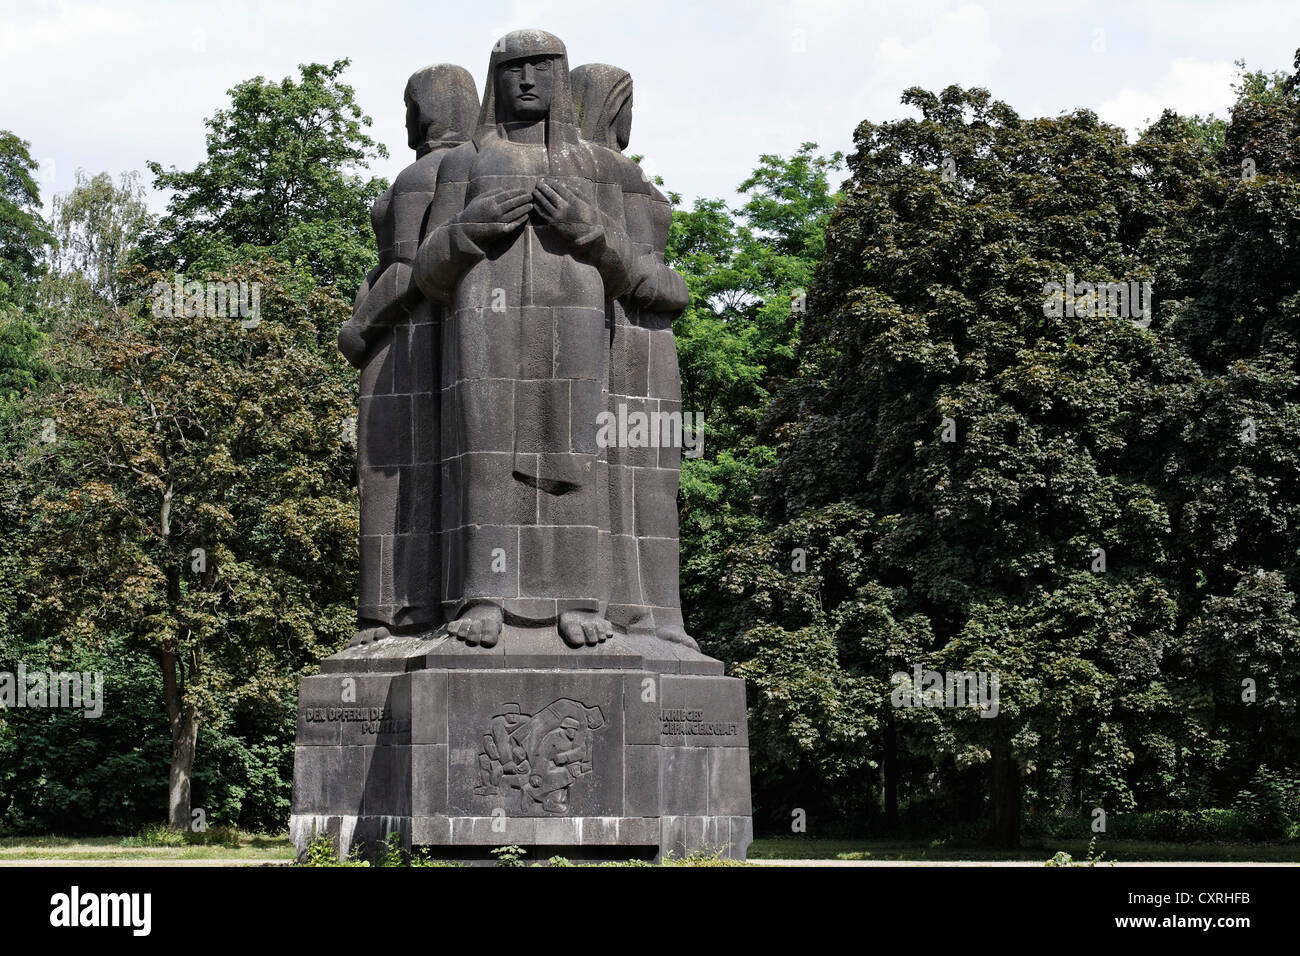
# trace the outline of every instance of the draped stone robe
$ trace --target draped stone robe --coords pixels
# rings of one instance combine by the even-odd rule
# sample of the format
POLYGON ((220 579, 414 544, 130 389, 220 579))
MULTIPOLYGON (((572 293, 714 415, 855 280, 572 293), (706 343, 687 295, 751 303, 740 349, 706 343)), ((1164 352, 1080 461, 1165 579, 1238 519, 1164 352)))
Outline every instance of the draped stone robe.
POLYGON ((520 624, 551 623, 566 610, 605 612, 608 576, 600 554, 600 531, 606 524, 605 469, 596 439, 607 373, 606 301, 627 289, 629 252, 610 224, 623 216, 620 208, 604 208, 595 188, 593 149, 574 134, 565 139, 543 122, 494 125, 448 155, 441 168, 430 218, 431 230, 417 257, 415 277, 427 295, 446 304, 442 341, 442 446, 443 602, 449 619, 474 603, 493 603, 520 624), (533 189, 543 177, 564 182, 601 213, 603 225, 593 225, 573 250, 535 211, 521 229, 480 249, 455 228, 454 218, 477 196, 503 189, 533 189))
POLYGON ((394 322, 394 307, 409 283, 410 264, 418 247, 420 232, 433 195, 439 162, 455 142, 433 144, 403 172, 372 208, 372 220, 380 249, 380 264, 358 294, 353 322, 359 326, 382 326, 362 363, 357 428, 361 539, 359 618, 363 623, 381 623, 393 629, 434 626, 442 621, 436 581, 440 578, 437 519, 439 466, 437 425, 439 392, 435 361, 438 307, 424 299, 394 322))
MULTIPOLYGON (((600 190, 609 194, 603 205, 623 209, 621 225, 636 253, 630 293, 609 302, 610 354, 606 407, 611 416, 643 414, 650 416, 681 413, 681 385, 672 321, 690 304, 686 282, 663 262, 672 213, 670 204, 634 161, 619 150, 614 128, 620 112, 631 104, 632 80, 625 70, 605 64, 587 64, 572 71, 582 137, 594 144, 600 190)), ((660 446, 608 449, 609 526, 605 548, 610 569, 609 618, 618 628, 641 634, 675 628, 684 636, 679 587, 679 537, 677 505, 681 444, 654 443, 660 446)))
MULTIPOLYGON (((621 404, 628 414, 645 413, 652 424, 682 410, 680 377, 672 321, 690 301, 684 280, 664 265, 663 258, 672 207, 655 186, 644 179, 636 162, 610 149, 623 191, 628 235, 641 256, 638 274, 647 275, 654 288, 644 288, 639 302, 626 295, 613 301, 609 306, 611 334, 607 408, 618 419, 621 404)), ((661 431, 649 447, 609 448, 611 574, 611 620, 637 633, 683 625, 679 588, 679 538, 677 500, 682 446, 661 431)))
POLYGON ((471 75, 459 65, 437 64, 415 72, 407 82, 408 134, 419 132, 425 141, 416 150, 416 161, 405 168, 372 207, 371 214, 380 260, 357 292, 353 314, 340 333, 340 348, 361 373, 357 426, 358 480, 360 503, 359 637, 370 628, 421 630, 441 624, 438 504, 440 467, 437 356, 439 307, 423 298, 411 284, 411 265, 423 236, 442 158, 472 135, 479 106, 471 75))

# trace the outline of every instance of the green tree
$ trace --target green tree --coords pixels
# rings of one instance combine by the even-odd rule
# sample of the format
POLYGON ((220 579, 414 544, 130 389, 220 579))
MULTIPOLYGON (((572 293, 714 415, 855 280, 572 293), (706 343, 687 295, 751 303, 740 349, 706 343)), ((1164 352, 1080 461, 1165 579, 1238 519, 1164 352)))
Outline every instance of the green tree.
POLYGON ((40 383, 49 379, 52 371, 42 358, 41 353, 44 337, 40 330, 20 310, 0 311, 0 415, 4 415, 4 410, 8 404, 37 387, 40 383))
POLYGON ((35 300, 35 290, 43 272, 42 258, 52 239, 48 227, 39 214, 40 201, 39 188, 34 177, 39 165, 31 158, 29 144, 8 131, 0 131, 0 418, 10 414, 9 405, 18 397, 50 377, 50 370, 41 357, 43 338, 40 326, 28 311, 35 300))
POLYGON ((732 542, 758 532, 763 525, 753 513, 752 501, 762 469, 773 463, 772 447, 757 439, 758 424, 777 384, 793 372, 794 345, 814 268, 821 255, 826 221, 839 198, 828 179, 842 164, 841 154, 821 155, 814 144, 805 142, 793 156, 763 155, 753 173, 739 186, 745 204, 731 211, 722 200, 697 200, 692 210, 675 210, 667 248, 666 260, 686 278, 692 303, 675 324, 685 409, 704 416, 704 456, 683 461, 681 485, 683 596, 690 629, 713 652, 729 659, 730 612, 710 599, 727 570, 726 550, 732 542))
POLYGON ((1201 283, 1180 301, 1172 316, 1174 335, 1204 371, 1186 400, 1181 440, 1165 468, 1171 483, 1178 564, 1188 624, 1179 652, 1186 676, 1201 690, 1200 717, 1226 744, 1224 757, 1202 770, 1219 793, 1235 791, 1264 766, 1295 776, 1300 772, 1300 737, 1295 726, 1300 696, 1300 627, 1295 608, 1300 582, 1300 449, 1300 225, 1300 50, 1293 75, 1243 70, 1218 161, 1217 199, 1194 255, 1201 283))
POLYGON ((144 190, 137 172, 124 173, 116 185, 108 172, 92 176, 78 169, 74 188, 67 195, 55 196, 51 218, 55 242, 50 258, 51 286, 44 302, 46 309, 61 307, 65 312, 87 296, 96 296, 110 304, 119 304, 123 291, 123 278, 120 273, 127 264, 140 236, 152 221, 144 199, 144 190))
POLYGON ((40 206, 39 188, 33 175, 39 167, 30 154, 30 144, 8 131, 0 130, 0 306, 30 300, 30 285, 40 276, 43 249, 52 243, 49 231, 38 211, 40 206))
POLYGON ((388 184, 382 179, 361 177, 370 160, 388 153, 364 131, 372 123, 355 101, 353 88, 339 80, 349 61, 345 59, 330 64, 301 65, 299 82, 287 77, 278 84, 257 76, 230 89, 231 105, 207 120, 207 158, 192 171, 165 170, 156 162, 148 164, 158 189, 174 190, 166 215, 142 239, 139 261, 160 272, 223 269, 239 259, 264 255, 278 261, 306 264, 321 285, 334 286, 351 296, 371 265, 374 255, 368 208, 388 184))
MULTIPOLYGON (((1165 333, 1161 297, 1181 289, 1189 242, 1180 230, 1204 196, 1184 181, 1208 171, 1211 151, 1184 123, 1167 122, 1156 143, 1139 149, 1087 111, 1027 122, 982 91, 950 87, 938 95, 912 88, 903 98, 922 113, 921 119, 858 126, 844 203, 833 214, 799 342, 799 376, 772 406, 765 428, 780 441, 780 462, 765 479, 763 509, 794 547, 792 528, 826 507, 852 505, 877 518, 862 531, 855 568, 827 574, 825 556, 806 543, 821 616, 908 621, 910 662, 925 669, 997 671, 1001 676, 999 717, 925 708, 885 713, 880 721, 960 789, 987 786, 991 836, 1002 845, 1018 842, 1025 781, 1054 763, 1070 764, 1108 728, 1126 726, 1132 695, 1149 694, 1174 633, 1175 592, 1169 581, 1170 517, 1152 469, 1176 437, 1168 403, 1196 374, 1165 333), (1148 330, 1126 317, 1047 315, 1048 282, 1152 281, 1156 293, 1155 320, 1148 330)), ((858 652, 881 642, 860 629, 839 627, 823 667, 881 681, 899 664, 897 656, 858 652)), ((770 644, 798 641, 811 612, 774 630, 753 628, 744 637, 754 650, 742 669, 753 674, 770 644)), ((1081 769, 1082 784, 1095 799, 1130 799, 1123 786, 1096 770, 1112 757, 1098 752, 1081 769)), ((884 780, 897 781, 884 733, 861 741, 884 762, 884 780)), ((1136 726, 1115 747, 1141 750, 1136 726)))
MULTIPOLYGON (((64 647, 96 647, 120 634, 153 656, 170 734, 168 818, 175 827, 189 827, 192 769, 200 725, 232 709, 264 714, 264 725, 283 729, 283 713, 303 670, 334 649, 353 629, 357 518, 344 420, 353 411, 351 377, 334 344, 336 330, 349 311, 346 301, 317 287, 309 275, 284 265, 248 265, 219 278, 260 283, 260 322, 253 329, 234 319, 153 315, 141 295, 77 330, 75 345, 55 350, 60 385, 35 399, 24 418, 27 445, 9 466, 26 534, 15 572, 23 628, 64 647), (34 429, 44 419, 54 420, 54 441, 40 441, 34 429)), ((142 293, 160 276, 135 274, 142 293)))

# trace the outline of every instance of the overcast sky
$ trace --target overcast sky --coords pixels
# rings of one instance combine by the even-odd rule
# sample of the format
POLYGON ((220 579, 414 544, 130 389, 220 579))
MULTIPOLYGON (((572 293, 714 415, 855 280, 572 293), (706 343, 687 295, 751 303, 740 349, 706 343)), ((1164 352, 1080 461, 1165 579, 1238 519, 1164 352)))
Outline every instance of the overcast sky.
POLYGON ((630 151, 645 154, 648 166, 685 197, 719 196, 729 199, 763 152, 790 153, 806 140, 848 152, 856 123, 910 115, 898 102, 902 90, 914 84, 937 90, 951 83, 984 86, 1023 115, 1053 115, 1083 106, 1132 131, 1164 108, 1223 115, 1232 99, 1233 61, 1244 58, 1251 69, 1289 70, 1300 39, 1300 4, 1293 0, 1210 2, 951 2, 857 3, 838 0, 727 2, 684 0, 566 2, 562 0, 370 2, 220 0, 216 2, 0 0, 0 126, 28 140, 42 167, 42 197, 69 189, 79 166, 91 172, 144 170, 147 159, 188 169, 204 158, 204 119, 228 103, 227 89, 257 74, 278 81, 302 63, 352 59, 346 77, 391 155, 372 168, 391 179, 413 156, 405 146, 403 88, 411 72, 433 62, 456 62, 468 68, 481 86, 493 40, 511 29, 536 26, 557 34, 567 45, 571 65, 603 61, 629 70, 635 81, 635 117, 630 151))

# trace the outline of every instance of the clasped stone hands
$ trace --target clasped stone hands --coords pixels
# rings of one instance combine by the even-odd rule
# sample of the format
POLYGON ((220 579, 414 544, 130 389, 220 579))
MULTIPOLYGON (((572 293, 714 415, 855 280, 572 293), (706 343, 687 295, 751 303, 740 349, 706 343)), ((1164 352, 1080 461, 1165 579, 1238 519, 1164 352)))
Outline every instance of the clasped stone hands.
POLYGON ((522 227, 534 209, 567 243, 576 244, 585 239, 600 222, 599 212, 569 186, 557 180, 541 180, 534 189, 502 189, 477 197, 468 204, 457 220, 466 237, 479 247, 508 235, 522 227))
POLYGON ((572 245, 580 244, 590 237, 593 230, 601 224, 598 210, 580 197, 571 187, 560 181, 543 179, 531 193, 534 207, 542 218, 548 222, 565 241, 572 245))
POLYGON ((533 206, 532 197, 529 191, 524 189, 501 189, 482 195, 469 202, 457 218, 457 223, 465 237, 480 248, 517 230, 526 222, 533 206))

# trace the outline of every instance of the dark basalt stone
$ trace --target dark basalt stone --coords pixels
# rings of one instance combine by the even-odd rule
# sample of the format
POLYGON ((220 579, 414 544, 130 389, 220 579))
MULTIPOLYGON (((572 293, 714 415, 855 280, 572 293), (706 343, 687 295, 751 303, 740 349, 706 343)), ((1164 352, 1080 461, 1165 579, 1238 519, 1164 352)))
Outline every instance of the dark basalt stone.
POLYGON ((685 633, 679 595, 677 504, 681 435, 665 446, 649 429, 601 426, 682 411, 673 322, 689 302, 685 281, 664 264, 670 204, 624 152, 630 135, 632 80, 624 70, 596 63, 570 70, 563 42, 542 30, 509 33, 493 47, 481 105, 465 69, 443 64, 414 73, 406 88, 408 142, 418 155, 371 211, 380 254, 339 337, 341 350, 362 374, 357 433, 361 528, 358 628, 353 641, 302 683, 291 828, 300 853, 316 833, 332 833, 344 853, 399 833, 403 843, 484 858, 491 847, 513 843, 574 856, 681 854, 709 845, 741 858, 751 839, 745 689, 685 633))

